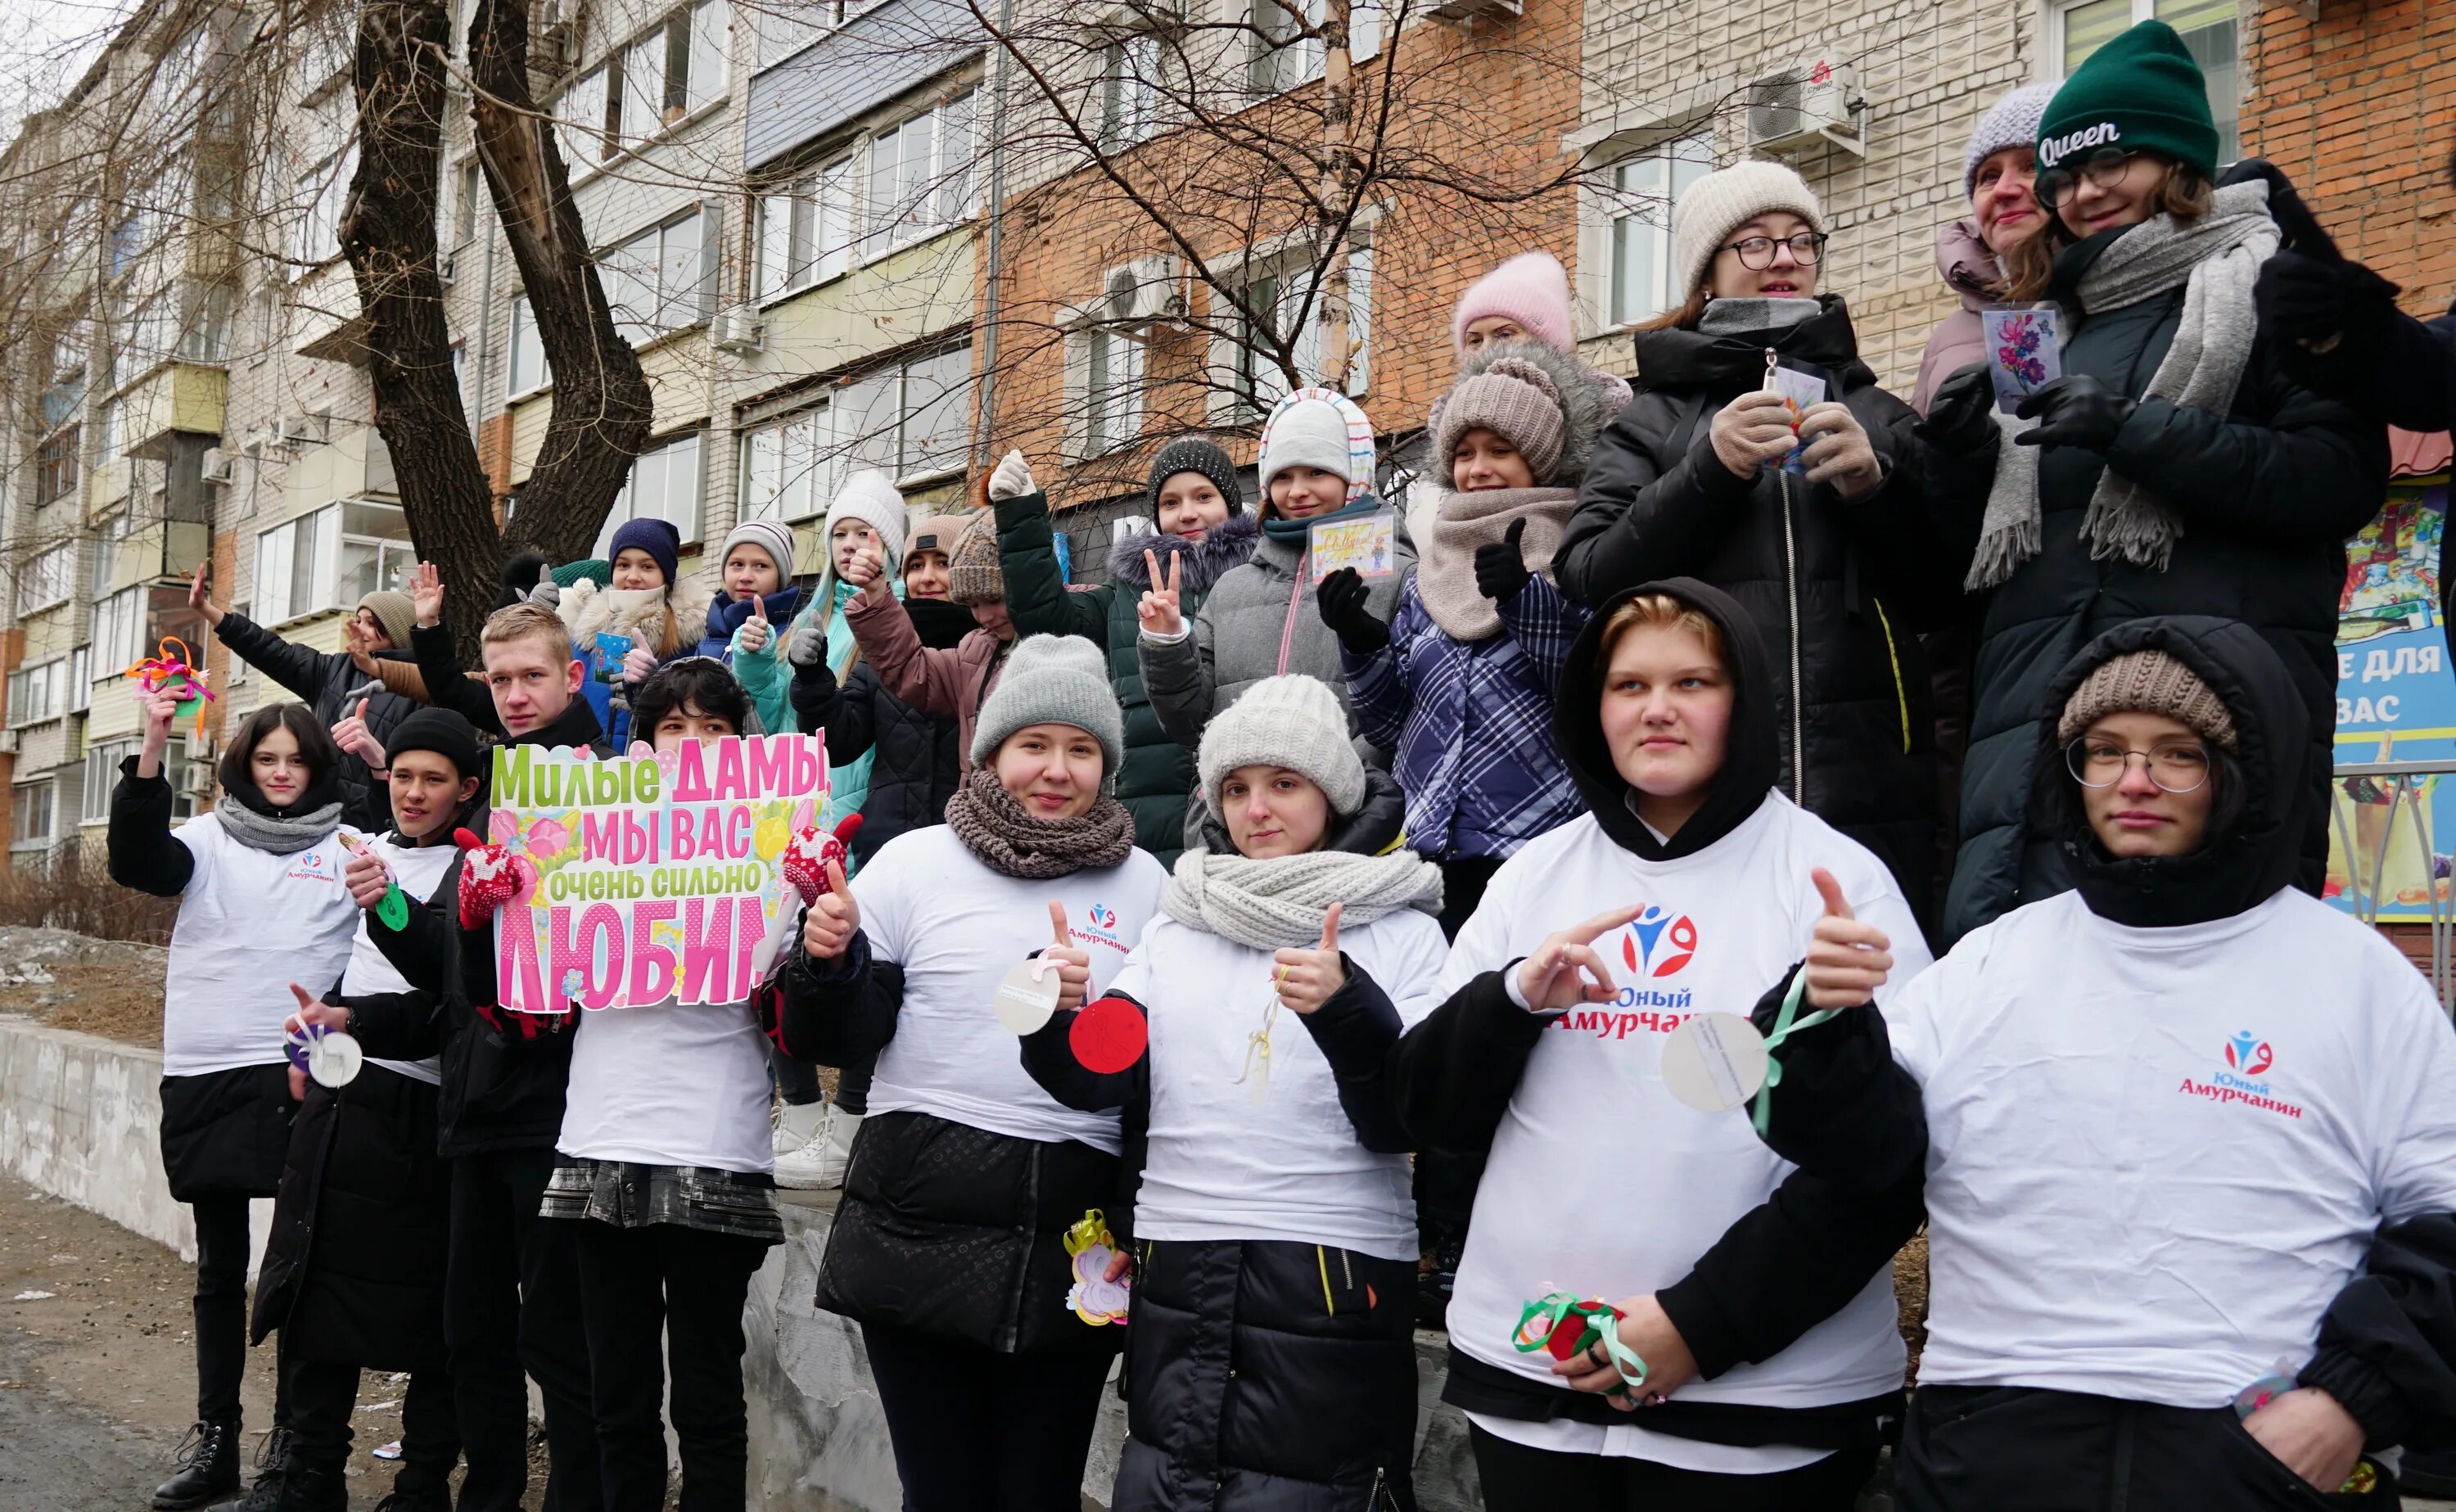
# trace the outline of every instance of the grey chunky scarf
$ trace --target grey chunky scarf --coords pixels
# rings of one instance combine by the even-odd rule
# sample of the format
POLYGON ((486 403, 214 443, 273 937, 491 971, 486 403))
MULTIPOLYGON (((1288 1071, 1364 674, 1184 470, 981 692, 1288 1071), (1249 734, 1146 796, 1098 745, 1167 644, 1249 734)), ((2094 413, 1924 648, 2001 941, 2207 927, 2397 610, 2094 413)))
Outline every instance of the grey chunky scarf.
MULTIPOLYGON (((2081 315, 2121 309, 2184 287, 2184 304, 2173 341, 2143 395, 2213 414, 2227 413, 2249 360, 2257 332, 2254 290, 2260 267, 2279 247, 2280 231, 2267 212, 2267 183, 2254 180, 2217 190, 2213 211, 2188 223, 2159 215, 2117 239, 2083 276, 2076 292, 2081 315)), ((2013 437, 2033 423, 1998 413, 1997 462, 1978 549, 1964 586, 1973 592, 2000 584, 2041 549, 2038 447, 2014 445, 2013 437)), ((2184 528, 2178 513, 2143 486, 2109 467, 2101 473, 2080 528, 2097 560, 2113 557, 2163 571, 2184 528)))
POLYGON ((1438 915, 1442 904, 1443 879, 1438 868, 1403 848, 1376 857, 1330 850, 1263 860, 1197 848, 1180 855, 1161 902, 1165 911, 1179 922, 1259 950, 1318 946, 1327 909, 1334 903, 1342 904, 1341 925, 1367 923, 1408 908, 1438 915))
POLYGON ((288 855, 310 848, 334 833, 341 818, 342 805, 336 801, 306 811, 280 818, 263 814, 235 800, 215 805, 215 815, 221 828, 243 846, 270 854, 288 855))
POLYGON ((1117 799, 1104 792, 1085 813, 1070 819, 1050 820, 1029 813, 988 767, 976 767, 950 800, 944 817, 958 839, 985 865, 1007 876, 1029 880, 1053 880, 1083 869, 1110 868, 1123 863, 1134 848, 1135 828, 1132 815, 1117 799))

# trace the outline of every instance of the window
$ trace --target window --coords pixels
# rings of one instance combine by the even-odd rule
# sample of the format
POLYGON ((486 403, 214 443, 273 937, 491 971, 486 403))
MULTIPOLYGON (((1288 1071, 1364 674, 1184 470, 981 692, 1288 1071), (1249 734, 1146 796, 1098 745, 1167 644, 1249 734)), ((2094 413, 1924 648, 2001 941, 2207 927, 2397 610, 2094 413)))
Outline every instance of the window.
POLYGON ((1099 456, 1130 444, 1139 437, 1143 422, 1143 342, 1137 333, 1115 326, 1099 326, 1087 333, 1088 354, 1086 395, 1085 456, 1099 456))
POLYGON ((25 601, 20 607, 20 614, 35 612, 68 601, 72 592, 76 546, 73 542, 64 542, 38 553, 28 562, 24 579, 25 601))
MULTIPOLYGON (((1264 414, 1289 390, 1283 371, 1270 353, 1278 336, 1293 335, 1293 355, 1298 372, 1307 385, 1320 382, 1322 360, 1319 317, 1322 269, 1310 258, 1254 273, 1244 288, 1249 307, 1269 317, 1273 330, 1251 329, 1247 338, 1237 344, 1234 361, 1236 394, 1239 404, 1254 416, 1264 414)), ((1356 247, 1349 252, 1348 281, 1350 360, 1345 390, 1350 396, 1364 393, 1368 379, 1372 265, 1371 247, 1356 247)))
POLYGON ((634 148, 721 97, 727 87, 729 21, 722 0, 705 0, 698 5, 676 10, 646 31, 611 52, 604 65, 578 77, 558 101, 557 110, 577 166, 584 168, 634 148))
POLYGON ((1131 147, 1150 138, 1158 129, 1159 90, 1163 56, 1161 37, 1143 32, 1114 44, 1105 50, 1103 60, 1101 127, 1101 146, 1110 152, 1131 147))
POLYGON ((458 170, 454 201, 451 247, 466 246, 476 238, 478 232, 478 218, 481 202, 482 174, 479 163, 473 159, 460 165, 458 170))
POLYGON ((122 399, 115 398, 109 400, 101 407, 95 443, 95 460, 97 467, 106 466, 119 459, 121 444, 122 399))
POLYGON ((523 295, 512 299, 506 393, 507 398, 515 398, 544 387, 551 378, 542 345, 528 301, 523 295))
POLYGON ((672 523, 683 541, 697 540, 700 532, 700 504, 702 489, 701 435, 697 431, 643 451, 612 506, 591 555, 602 558, 610 556, 611 540, 616 529, 632 519, 656 517, 672 523))
POLYGON ((233 288, 228 282, 204 283, 188 279, 179 286, 182 318, 174 354, 182 361, 216 365, 226 362, 233 288))
MULTIPOLYGON (((1279 94, 1323 77, 1325 47, 1319 30, 1325 17, 1324 0, 1251 0, 1249 22, 1253 30, 1249 86, 1258 95, 1279 94), (1302 12, 1301 29, 1290 6, 1302 12)), ((1359 0, 1349 8, 1350 54, 1353 62, 1362 62, 1378 53, 1383 17, 1380 0, 1359 0)))
POLYGON ((54 835, 55 784, 51 778, 39 781, 15 785, 12 789, 12 846, 27 848, 48 845, 54 835))
MULTIPOLYGON (((124 739, 88 746, 84 756, 82 824, 106 824, 110 815, 112 791, 119 777, 121 763, 125 758, 138 754, 138 743, 134 740, 124 739)), ((175 797, 178 788, 174 782, 173 788, 175 797)))
POLYGON ((859 209, 858 158, 849 155, 760 197, 757 296, 768 299, 836 276, 849 268, 859 209))
POLYGON ((339 537, 338 579, 333 603, 337 606, 354 606, 366 595, 382 589, 403 590, 416 562, 415 550, 410 541, 403 511, 396 506, 352 501, 339 504, 339 537))
POLYGON ((865 195, 863 256, 870 260, 969 218, 973 212, 974 110, 977 92, 970 92, 872 137, 868 150, 868 182, 865 195))
POLYGON ((148 589, 139 585, 97 601, 93 607, 92 657, 106 669, 124 668, 139 661, 153 648, 146 644, 148 589))
POLYGON ((707 320, 713 310, 718 242, 713 210, 695 209, 613 247, 598 258, 599 276, 617 328, 635 343, 707 320))
POLYGON ((41 396, 41 423, 46 430, 54 429, 77 418, 83 409, 86 390, 86 353, 83 321, 68 325, 53 338, 50 378, 41 396))
POLYGON ((55 659, 10 673, 7 683, 8 724, 12 727, 41 723, 66 712, 70 666, 67 659, 55 659))
POLYGON ((326 506, 258 534, 254 583, 262 624, 274 625, 310 614, 353 605, 368 592, 400 586, 416 561, 402 511, 396 506, 353 500, 326 506))
POLYGON ((969 445, 971 349, 967 343, 883 368, 831 392, 827 402, 746 431, 743 440, 743 518, 804 519, 825 512, 850 470, 871 466, 900 480, 939 473, 963 465, 969 445))
POLYGON ((1684 303, 1689 291, 1673 289, 1675 275, 1671 254, 1670 208, 1680 194, 1712 168, 1711 130, 1654 146, 1610 167, 1605 178, 1610 232, 1608 305, 1613 325, 1625 325, 1643 320, 1684 303))
POLYGON ((845 471, 834 426, 835 406, 825 403, 744 433, 742 515, 744 519, 773 518, 792 521, 822 514, 838 493, 845 471))
POLYGON ((71 424, 48 437, 39 443, 36 452, 35 504, 41 505, 68 496, 75 489, 79 477, 82 432, 80 425, 71 424))
POLYGON ((2057 6, 2053 11, 2057 39, 2055 51, 2062 75, 2067 75, 2106 42, 2137 23, 2155 18, 2173 26, 2202 71, 2220 139, 2218 158, 2221 164, 2233 161, 2240 153, 2240 74, 2238 13, 2234 0, 2082 0, 2057 6))
POLYGON ((67 708, 72 712, 80 712, 89 708, 92 680, 91 645, 81 645, 74 649, 68 660, 67 708))
POLYGON ((121 512, 97 527, 91 580, 90 597, 102 598, 112 590, 113 577, 116 570, 118 542, 126 534, 128 515, 121 512))
POLYGON ((618 153, 609 131, 608 67, 601 67, 580 74, 556 101, 556 115, 562 124, 564 148, 576 172, 583 172, 618 153))
MULTIPOLYGON (((319 586, 317 570, 322 554, 318 535, 324 512, 318 511, 258 534, 255 569, 255 583, 265 625, 276 625, 311 611, 330 597, 329 575, 319 586)), ((102 641, 98 619, 97 644, 102 641)))
POLYGON ((358 163, 358 148, 354 140, 338 153, 314 169, 299 181, 296 197, 302 208, 297 222, 291 255, 300 271, 319 265, 339 255, 338 235, 341 215, 358 163))

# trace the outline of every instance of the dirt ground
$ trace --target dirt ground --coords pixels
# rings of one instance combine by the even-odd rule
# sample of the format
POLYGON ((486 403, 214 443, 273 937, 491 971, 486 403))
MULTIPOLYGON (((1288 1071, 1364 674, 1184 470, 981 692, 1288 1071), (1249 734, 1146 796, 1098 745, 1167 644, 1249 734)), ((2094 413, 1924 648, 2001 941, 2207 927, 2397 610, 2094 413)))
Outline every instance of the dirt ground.
POLYGON ((0 1012, 18 1012, 53 1025, 149 1048, 159 1048, 165 951, 157 947, 94 939, 56 930, 0 926, 0 1012))

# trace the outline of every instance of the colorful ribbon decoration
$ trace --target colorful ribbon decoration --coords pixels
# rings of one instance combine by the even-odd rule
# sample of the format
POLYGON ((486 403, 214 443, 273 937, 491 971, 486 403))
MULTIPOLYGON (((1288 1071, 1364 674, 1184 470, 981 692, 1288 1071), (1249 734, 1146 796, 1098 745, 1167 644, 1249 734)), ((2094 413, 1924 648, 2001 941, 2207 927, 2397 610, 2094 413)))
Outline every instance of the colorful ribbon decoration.
POLYGON ((1105 1273, 1112 1257, 1120 1251, 1100 1209, 1091 1209, 1066 1232, 1061 1242, 1069 1257, 1073 1282, 1065 1303, 1084 1323, 1095 1326, 1126 1323, 1130 1310, 1133 1277, 1131 1272, 1112 1282, 1105 1273))
POLYGON ((1751 1119, 1757 1134, 1763 1138, 1770 1125, 1770 1101, 1772 1091, 1782 1077, 1782 1063, 1771 1053, 1793 1033, 1816 1027, 1834 1017, 1841 1011, 1832 1009, 1818 1010, 1794 1023, 1794 1016, 1804 997, 1805 969, 1804 964, 1792 980, 1771 1032, 1764 1039, 1768 1056, 1765 1080, 1757 1092, 1751 1107, 1751 1119))
POLYGON ((1554 1291, 1525 1304, 1512 1338, 1513 1348, 1524 1354, 1547 1349, 1556 1359, 1565 1361, 1600 1344, 1623 1383, 1612 1391, 1633 1394, 1643 1389, 1649 1370, 1645 1361, 1619 1338, 1617 1324, 1624 1316, 1619 1309, 1598 1299, 1581 1299, 1566 1292, 1554 1291))
POLYGON ((137 680, 144 694, 149 697, 167 687, 177 697, 179 714, 195 714, 201 731, 204 702, 216 697, 206 685, 206 672, 194 664, 192 651, 179 638, 167 636, 159 642, 156 655, 138 661, 128 667, 122 675, 137 680))

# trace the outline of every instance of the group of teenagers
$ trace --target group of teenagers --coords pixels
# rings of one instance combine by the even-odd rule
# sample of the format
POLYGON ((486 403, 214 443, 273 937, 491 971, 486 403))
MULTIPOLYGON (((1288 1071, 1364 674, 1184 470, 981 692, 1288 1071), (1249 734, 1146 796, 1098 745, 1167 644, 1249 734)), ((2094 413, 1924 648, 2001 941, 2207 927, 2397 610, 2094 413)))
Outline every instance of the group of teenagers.
POLYGON ((667 525, 630 521, 594 568, 511 568, 475 674, 458 664, 434 569, 359 605, 347 654, 310 653, 194 596, 226 645, 306 701, 260 706, 226 738, 215 807, 175 828, 160 760, 175 708, 156 698, 112 807, 113 875, 180 902, 166 982, 162 1145, 174 1193, 196 1212, 199 1428, 157 1508, 196 1507, 237 1489, 250 1196, 276 1198, 252 1337, 279 1332, 279 1402, 251 1508, 340 1508, 358 1370, 408 1371, 393 1508, 483 1507, 520 1504, 529 1377, 542 1394, 551 1508, 657 1508, 671 1419, 686 1510, 746 1504, 745 1296, 780 1226, 775 1185, 841 1185, 815 1303, 856 1323, 911 1511, 1075 1509, 1103 1390, 1117 1379, 1129 1426, 1109 1504, 1119 1509, 1413 1508, 1420 1287, 1433 1286, 1487 1508, 1849 1509, 1891 1445, 1893 1504, 1911 1509, 2393 1506, 2405 1457, 2456 1446, 2456 1041, 2425 981, 2379 935, 2320 902, 2343 544, 2383 500, 2385 436, 2364 394, 2323 385, 2332 341, 2277 337, 2266 269, 2304 214, 2273 170, 2221 172, 2201 76, 2172 30, 2148 22, 1983 116, 1943 268, 1968 306, 1936 334, 1912 404, 1879 388, 1824 272, 1827 220, 1805 182, 1769 162, 1704 174, 1671 213, 1683 305, 1637 333, 1634 385, 1580 365, 1564 273, 1540 253, 1504 263, 1456 308, 1457 370, 1410 485, 1389 486, 1369 419, 1342 394, 1299 389, 1263 426, 1250 508, 1229 450, 1188 436, 1153 460, 1147 529, 1116 540, 1103 584, 1075 586, 1047 497, 1013 452, 986 473, 979 508, 916 521, 884 479, 855 478, 827 512, 824 562, 806 589, 788 526, 742 522, 697 585, 667 525), (488 742, 614 750, 823 730, 848 853, 801 888, 799 927, 743 1002, 536 1015, 498 1007, 492 930, 520 863, 484 843, 488 742), (1667 1081, 1667 1050, 1704 1013, 1750 1017, 1770 1057, 1752 1107, 1702 1112, 1667 1081), (2001 414, 1976 336, 1982 309, 2046 300, 2063 315, 2062 377, 2001 414), (1925 1353, 1907 1399, 1892 1258, 1924 1222, 1932 1264, 1925 1353), (1315 571, 1315 531, 1388 515, 1389 572, 1315 571), (345 1028, 369 1059, 339 1090, 290 1069, 283 1036, 345 1028))

